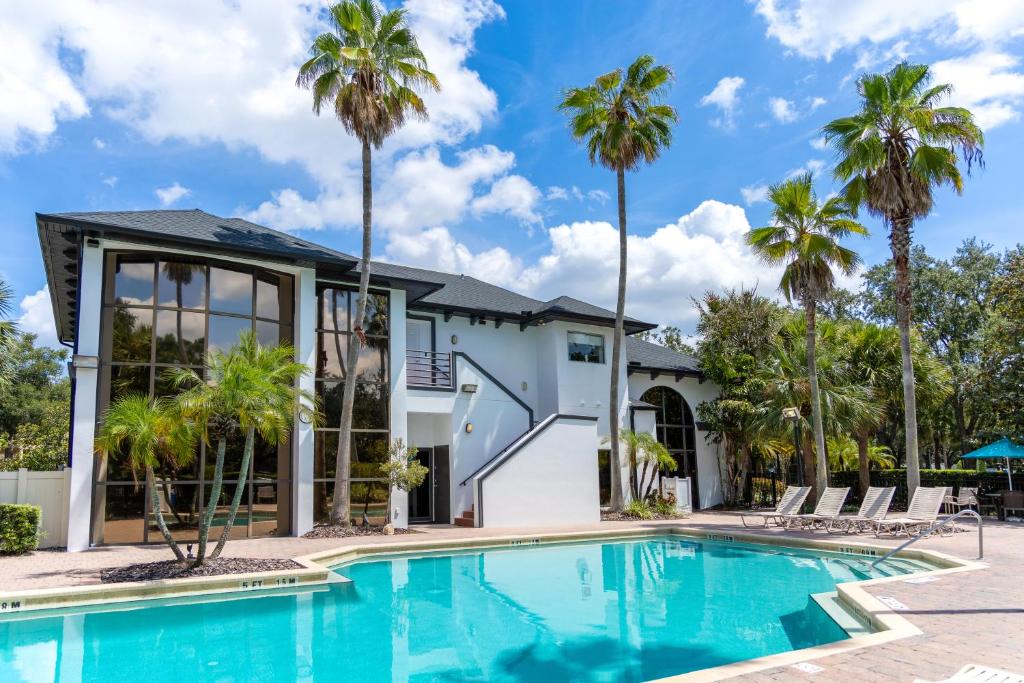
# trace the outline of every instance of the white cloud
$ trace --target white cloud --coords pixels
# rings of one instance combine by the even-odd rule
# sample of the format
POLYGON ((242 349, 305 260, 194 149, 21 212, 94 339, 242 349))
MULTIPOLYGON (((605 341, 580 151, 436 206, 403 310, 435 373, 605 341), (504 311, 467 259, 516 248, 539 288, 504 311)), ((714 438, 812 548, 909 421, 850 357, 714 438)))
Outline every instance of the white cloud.
POLYGON ((813 176, 817 176, 826 168, 827 164, 824 160, 818 159, 809 159, 805 164, 800 167, 789 170, 786 175, 786 179, 791 179, 809 172, 813 176))
POLYGON ((775 120, 781 123, 789 123, 794 121, 798 118, 798 114, 795 105, 792 101, 778 97, 771 97, 768 103, 769 109, 775 120))
POLYGON ((811 139, 809 143, 811 147, 817 150, 825 150, 828 145, 826 138, 822 137, 818 138, 811 139))
POLYGON ((608 192, 600 189, 595 189, 587 192, 586 196, 589 200, 598 202, 604 204, 610 200, 610 196, 608 192))
POLYGON ((938 61, 933 64, 934 83, 952 83, 954 91, 950 99, 953 104, 966 107, 972 111, 979 126, 985 131, 1019 118, 1019 108, 1024 102, 1024 72, 1018 69, 1020 61, 1018 57, 1002 52, 982 52, 966 57, 938 61))
POLYGON ((111 188, 115 187, 118 182, 119 178, 115 175, 108 176, 101 176, 101 182, 111 188))
POLYGON ((574 198, 578 200, 578 201, 582 201, 584 197, 583 193, 578 186, 573 185, 570 190, 574 198))
POLYGON ((17 323, 21 331, 37 335, 38 344, 58 348, 62 348, 58 341, 49 291, 47 287, 44 287, 33 294, 24 296, 19 305, 21 313, 17 323))
POLYGON ((97 137, 93 137, 92 143, 97 150, 102 150, 106 148, 107 144, 103 139, 97 137))
POLYGON ((478 216, 493 213, 513 216, 525 224, 535 224, 541 222, 541 218, 535 210, 537 204, 541 198, 541 192, 525 178, 519 175, 508 175, 494 182, 487 194, 475 198, 472 202, 472 210, 478 216))
POLYGON ((387 259, 396 261, 406 265, 426 267, 453 273, 463 273, 499 286, 515 286, 522 271, 522 263, 504 248, 496 247, 474 254, 466 245, 456 240, 445 227, 432 227, 413 233, 393 236, 386 248, 387 259))
POLYGON ((711 122, 714 126, 726 129, 732 129, 735 125, 735 116, 739 103, 739 92, 746 82, 742 77, 734 76, 728 76, 720 79, 713 90, 701 98, 700 106, 716 106, 720 112, 720 116, 711 122))
POLYGON ((810 111, 813 112, 820 107, 827 104, 827 99, 819 96, 814 96, 811 100, 809 107, 810 111))
POLYGON ((558 186, 551 186, 547 188, 546 199, 550 201, 567 200, 569 196, 568 192, 565 188, 558 186))
POLYGON ((172 205, 182 198, 191 194, 191 189, 181 186, 176 180, 172 185, 154 190, 154 193, 158 198, 163 206, 167 207, 172 205))
POLYGON ((767 184, 757 184, 749 185, 741 188, 740 192, 745 204, 748 206, 761 202, 766 202, 768 199, 768 194, 769 188, 767 184))
POLYGON ((974 44, 1003 41, 1024 34, 1024 2, 1017 0, 863 0, 854 3, 843 0, 757 0, 756 11, 765 20, 768 34, 789 49, 805 57, 831 59, 838 51, 863 44, 880 45, 918 33, 939 41, 974 44))

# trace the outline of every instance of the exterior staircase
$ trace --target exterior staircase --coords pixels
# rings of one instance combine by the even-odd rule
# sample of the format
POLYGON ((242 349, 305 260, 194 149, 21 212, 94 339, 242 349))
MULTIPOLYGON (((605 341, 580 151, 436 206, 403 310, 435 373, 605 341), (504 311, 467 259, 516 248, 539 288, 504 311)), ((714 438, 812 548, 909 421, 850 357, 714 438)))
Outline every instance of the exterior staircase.
POLYGON ((462 527, 475 527, 475 505, 471 505, 471 508, 462 512, 462 514, 454 519, 454 525, 462 527))

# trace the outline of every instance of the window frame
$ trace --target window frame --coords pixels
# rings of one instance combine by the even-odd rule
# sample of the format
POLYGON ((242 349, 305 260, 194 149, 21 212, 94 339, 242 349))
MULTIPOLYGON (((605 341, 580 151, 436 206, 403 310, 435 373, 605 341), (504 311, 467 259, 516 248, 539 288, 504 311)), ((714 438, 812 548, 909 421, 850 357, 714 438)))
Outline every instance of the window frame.
POLYGON ((605 336, 597 333, 569 330, 566 332, 567 348, 567 358, 569 362, 583 363, 597 365, 607 365, 606 343, 605 336), (591 360, 586 356, 582 359, 576 359, 572 358, 572 343, 569 338, 573 334, 600 339, 600 360, 591 360))

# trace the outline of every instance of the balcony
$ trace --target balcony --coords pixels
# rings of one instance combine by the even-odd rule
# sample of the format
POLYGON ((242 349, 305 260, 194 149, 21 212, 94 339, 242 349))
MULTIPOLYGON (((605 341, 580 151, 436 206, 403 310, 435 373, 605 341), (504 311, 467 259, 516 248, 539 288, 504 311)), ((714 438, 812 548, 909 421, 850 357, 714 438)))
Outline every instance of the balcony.
POLYGON ((452 366, 452 358, 451 353, 443 353, 431 351, 407 349, 406 354, 407 386, 412 387, 428 387, 449 389, 453 387, 452 366))

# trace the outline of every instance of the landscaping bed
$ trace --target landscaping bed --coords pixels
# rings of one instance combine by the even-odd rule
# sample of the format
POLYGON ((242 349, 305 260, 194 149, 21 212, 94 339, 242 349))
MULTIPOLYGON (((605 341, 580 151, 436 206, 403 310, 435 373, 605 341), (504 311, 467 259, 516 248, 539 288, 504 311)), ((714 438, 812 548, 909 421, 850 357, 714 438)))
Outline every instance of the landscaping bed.
POLYGON ((406 528, 393 528, 392 534, 386 533, 383 526, 354 526, 347 527, 339 525, 319 524, 301 537, 306 538, 342 538, 364 536, 397 535, 415 533, 419 532, 406 528))
POLYGON ((661 513, 651 510, 648 516, 640 516, 627 513, 629 512, 615 513, 606 511, 602 511, 601 517, 602 521, 641 521, 686 519, 689 515, 678 513, 661 513))
POLYGON ((136 564, 102 570, 100 575, 102 583, 114 583, 211 576, 297 569, 302 569, 301 565, 289 559, 263 558, 222 558, 206 560, 200 567, 193 567, 191 561, 173 560, 136 564))

